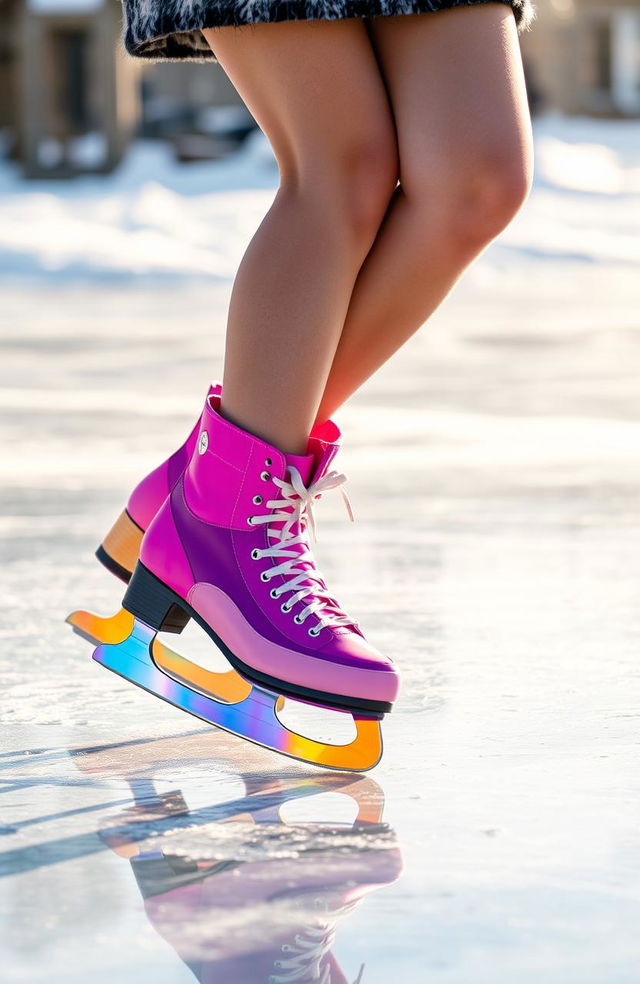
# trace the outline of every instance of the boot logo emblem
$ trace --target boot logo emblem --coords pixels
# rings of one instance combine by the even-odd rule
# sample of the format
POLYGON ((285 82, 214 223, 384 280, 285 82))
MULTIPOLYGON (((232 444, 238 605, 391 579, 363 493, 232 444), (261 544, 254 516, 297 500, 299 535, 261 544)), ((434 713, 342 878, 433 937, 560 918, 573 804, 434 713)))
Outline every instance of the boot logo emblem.
POLYGON ((198 446, 198 452, 201 456, 207 451, 209 440, 207 431, 203 431, 200 435, 198 446))

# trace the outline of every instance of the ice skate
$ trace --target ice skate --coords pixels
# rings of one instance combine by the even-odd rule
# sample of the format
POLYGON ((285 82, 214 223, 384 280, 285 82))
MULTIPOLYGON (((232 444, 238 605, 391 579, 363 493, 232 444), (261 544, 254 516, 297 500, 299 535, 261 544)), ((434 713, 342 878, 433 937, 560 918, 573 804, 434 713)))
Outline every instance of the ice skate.
POLYGON ((325 433, 311 436, 307 456, 288 456, 230 423, 218 413, 219 398, 210 395, 203 414, 197 447, 187 468, 150 527, 142 545, 141 557, 122 604, 136 619, 128 638, 98 647, 93 658, 119 674, 202 719, 269 748, 312 763, 340 769, 364 770, 376 764, 381 754, 380 721, 395 699, 399 682, 391 663, 366 642, 353 619, 341 610, 315 567, 307 536, 313 525, 313 503, 322 493, 342 485, 344 477, 327 470, 337 450, 338 428, 328 423, 325 433), (163 657, 156 638, 158 631, 180 632, 192 617, 202 627, 242 677, 254 687, 246 698, 230 702, 213 698, 188 679, 159 668, 163 657), (349 744, 333 745, 307 738, 284 727, 279 717, 279 695, 352 715, 357 735, 349 744))

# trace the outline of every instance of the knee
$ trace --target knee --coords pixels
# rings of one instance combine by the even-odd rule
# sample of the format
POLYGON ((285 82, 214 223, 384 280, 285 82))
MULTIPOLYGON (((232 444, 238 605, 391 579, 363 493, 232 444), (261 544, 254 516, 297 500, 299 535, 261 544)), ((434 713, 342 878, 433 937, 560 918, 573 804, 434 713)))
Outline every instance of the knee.
POLYGON ((353 245, 356 251, 368 251, 377 233, 397 184, 399 167, 395 133, 392 126, 388 128, 383 125, 374 130, 370 128, 361 135, 354 132, 341 148, 332 147, 329 156, 326 151, 318 153, 281 176, 283 184, 314 201, 322 214, 337 232, 353 245))
POLYGON ((362 140, 355 143, 344 156, 340 163, 337 182, 341 190, 339 195, 344 222, 355 238, 369 247, 377 233, 397 184, 399 168, 397 148, 394 134, 381 129, 378 134, 370 134, 362 140))
POLYGON ((503 152, 497 148, 479 156, 471 173, 466 188, 462 189, 459 213, 453 224, 454 235, 462 241, 485 245, 502 232, 518 212, 528 197, 531 186, 531 169, 526 155, 516 152, 503 152))
POLYGON ((420 201, 421 211, 427 214, 432 228, 434 218, 451 244, 462 252, 479 251, 504 230, 525 202, 531 189, 532 173, 531 161, 526 151, 510 147, 490 146, 477 151, 464 158, 464 167, 450 161, 431 169, 418 184, 417 193, 415 178, 411 184, 420 201))

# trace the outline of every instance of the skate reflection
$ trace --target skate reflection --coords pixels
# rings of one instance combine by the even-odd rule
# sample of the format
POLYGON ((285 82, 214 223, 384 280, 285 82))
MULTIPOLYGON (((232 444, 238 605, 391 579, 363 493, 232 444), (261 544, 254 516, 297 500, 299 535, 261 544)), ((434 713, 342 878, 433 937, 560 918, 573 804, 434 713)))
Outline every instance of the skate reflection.
MULTIPOLYGON (((276 778, 261 769, 272 758, 210 733, 152 742, 124 755, 119 771, 114 749, 96 749, 76 755, 76 765, 94 776, 126 778, 134 795, 130 806, 113 816, 98 832, 104 844, 130 862, 149 919, 156 931, 171 945, 201 984, 285 984, 289 982, 332 984, 349 984, 331 951, 338 926, 368 894, 395 881, 401 873, 401 854, 395 834, 382 820, 384 800, 381 788, 370 778, 344 774, 281 774, 276 778), (210 803, 212 782, 203 783, 199 769, 205 755, 220 768, 212 783, 222 791, 221 802, 210 803), (180 761, 180 788, 165 788, 174 782, 176 760, 180 761)), ((362 952, 348 978, 366 983, 366 952, 362 952)))

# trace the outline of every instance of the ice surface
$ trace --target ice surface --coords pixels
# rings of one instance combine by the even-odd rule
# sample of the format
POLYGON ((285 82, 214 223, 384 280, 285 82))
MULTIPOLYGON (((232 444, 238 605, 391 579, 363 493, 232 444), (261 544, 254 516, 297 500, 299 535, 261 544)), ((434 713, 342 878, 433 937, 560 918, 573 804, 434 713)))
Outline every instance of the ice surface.
POLYGON ((210 378, 220 375, 224 318, 233 266, 274 191, 274 173, 253 159, 177 170, 143 146, 110 181, 21 185, 7 168, 2 173, 2 375, 1 537, 3 586, 0 883, 1 977, 10 984, 187 984, 256 984, 285 971, 272 965, 305 929, 325 965, 332 950, 331 981, 367 984, 540 984, 634 984, 638 979, 640 635, 640 420, 637 225, 638 124, 550 120, 537 127, 538 179, 530 205, 475 266, 430 324, 343 410, 344 456, 357 523, 345 523, 340 502, 324 497, 319 517, 319 564, 337 593, 374 641, 397 658, 404 682, 401 700, 385 723, 385 758, 368 780, 322 775, 210 730, 102 671, 62 622, 69 610, 85 604, 106 613, 118 603, 122 590, 91 556, 134 481, 183 438, 210 378))

